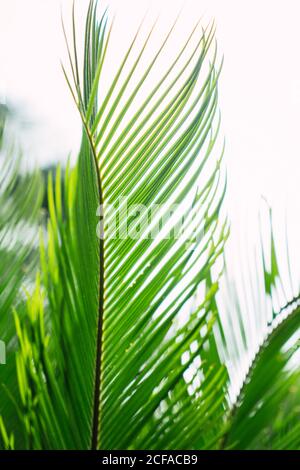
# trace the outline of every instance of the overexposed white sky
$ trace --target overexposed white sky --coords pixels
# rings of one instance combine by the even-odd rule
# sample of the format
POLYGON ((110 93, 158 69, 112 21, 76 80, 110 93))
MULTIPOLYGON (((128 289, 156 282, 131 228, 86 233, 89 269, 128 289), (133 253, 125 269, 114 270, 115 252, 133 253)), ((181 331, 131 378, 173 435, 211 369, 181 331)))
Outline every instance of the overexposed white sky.
MULTIPOLYGON (((299 26, 300 10, 300 0, 151 0, 102 0, 102 4, 110 7, 112 13, 117 11, 116 38, 122 46, 130 41, 129 29, 133 31, 147 7, 151 14, 161 11, 161 26, 167 28, 177 11, 184 5, 183 17, 181 23, 182 33, 189 30, 196 17, 203 17, 203 25, 207 24, 212 18, 216 19, 219 54, 224 54, 225 60, 220 82, 220 106, 222 117, 222 132, 226 139, 226 150, 225 159, 228 176, 227 206, 232 226, 232 244, 234 248, 248 238, 248 242, 255 239, 257 232, 258 211, 262 204, 262 195, 273 208, 275 220, 279 233, 283 225, 286 212, 290 231, 291 248, 297 255, 299 224, 297 215, 299 211, 300 149, 300 30, 299 26)), ((60 59, 65 60, 66 54, 60 19, 61 9, 67 22, 70 18, 71 0, 0 0, 0 97, 5 97, 18 108, 23 120, 30 123, 23 129, 27 157, 45 164, 57 159, 66 160, 69 152, 76 153, 80 139, 80 123, 60 68, 60 59)), ((89 0, 76 0, 76 6, 79 28, 83 28, 84 14, 89 0)))

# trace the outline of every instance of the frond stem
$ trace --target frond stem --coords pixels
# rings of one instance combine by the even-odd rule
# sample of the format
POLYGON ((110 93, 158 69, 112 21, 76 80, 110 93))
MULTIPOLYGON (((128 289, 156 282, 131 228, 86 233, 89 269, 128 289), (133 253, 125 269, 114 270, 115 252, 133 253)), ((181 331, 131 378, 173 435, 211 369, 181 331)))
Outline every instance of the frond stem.
MULTIPOLYGON (((104 299, 104 237, 102 236, 99 240, 100 258, 99 281, 99 293, 98 316, 97 334, 96 357, 95 377, 94 390, 93 406, 92 429, 91 449, 96 450, 98 446, 99 430, 100 406, 100 393, 101 379, 102 357, 103 329, 104 299)), ((85 119, 83 119, 83 122, 90 145, 94 161, 96 167, 99 195, 99 201, 100 205, 103 205, 103 193, 102 184, 98 162, 96 151, 93 139, 85 119)))

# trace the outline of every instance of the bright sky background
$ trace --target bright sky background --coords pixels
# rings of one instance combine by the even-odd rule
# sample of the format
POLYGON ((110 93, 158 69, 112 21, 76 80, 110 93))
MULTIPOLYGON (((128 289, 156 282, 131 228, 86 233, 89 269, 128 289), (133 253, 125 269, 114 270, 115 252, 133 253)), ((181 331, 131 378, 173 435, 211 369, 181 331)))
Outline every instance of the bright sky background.
MULTIPOLYGON (((135 28, 144 11, 149 7, 151 13, 161 10, 161 23, 167 27, 179 8, 184 4, 183 29, 188 30, 198 16, 203 16, 203 24, 207 24, 212 18, 216 19, 219 54, 224 54, 225 62, 220 81, 220 105, 222 116, 222 132, 227 141, 225 158, 228 174, 228 186, 227 205, 232 227, 232 256, 239 256, 237 246, 255 239, 257 234, 258 211, 262 204, 261 196, 265 197, 274 210, 275 222, 280 233, 287 211, 292 253, 297 263, 299 226, 300 138, 300 30, 299 26, 300 10, 300 0, 188 0, 184 2, 175 0, 102 0, 118 13, 119 31, 117 40, 123 44, 130 39, 129 31, 135 28)), ((20 111, 21 117, 27 124, 23 130, 24 141, 28 156, 42 163, 50 163, 54 158, 65 160, 69 152, 76 153, 80 138, 80 124, 60 68, 60 59, 65 60, 66 56, 60 20, 61 6, 65 19, 70 18, 71 0, 0 0, 0 96, 6 96, 20 111)), ((88 0, 76 0, 79 23, 83 21, 88 0)))

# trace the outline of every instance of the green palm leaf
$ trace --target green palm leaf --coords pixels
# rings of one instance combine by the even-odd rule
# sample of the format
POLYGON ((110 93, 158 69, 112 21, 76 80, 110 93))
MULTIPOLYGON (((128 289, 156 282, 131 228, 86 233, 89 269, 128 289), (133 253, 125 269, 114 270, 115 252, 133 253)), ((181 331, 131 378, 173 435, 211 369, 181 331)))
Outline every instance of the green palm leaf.
POLYGON ((18 387, 16 375, 15 354, 17 343, 13 319, 13 307, 17 306, 21 311, 24 307, 24 297, 22 285, 26 280, 27 288, 35 281, 32 274, 36 268, 37 260, 37 247, 36 233, 39 220, 41 202, 43 193, 40 174, 36 172, 26 172, 22 163, 21 154, 16 144, 12 145, 8 143, 5 130, 5 119, 3 119, 1 132, 0 177, 0 312, 0 340, 4 342, 6 353, 6 364, 1 366, 0 375, 1 404, 0 409, 2 434, 5 435, 5 445, 12 445, 11 437, 6 433, 3 418, 12 425, 15 430, 15 438, 17 442, 19 437, 18 426, 18 420, 15 409, 14 398, 17 394, 18 387))
MULTIPOLYGON (((254 276, 250 267, 246 273, 252 284, 252 297, 248 297, 248 310, 242 309, 243 297, 229 286, 229 297, 235 300, 235 305, 231 305, 231 314, 226 316, 231 321, 229 330, 224 317, 220 319, 220 328, 222 332, 224 355, 235 391, 238 383, 238 394, 234 398, 227 420, 227 428, 221 442, 222 448, 253 449, 272 449, 299 448, 299 432, 297 424, 298 412, 298 403, 288 407, 288 420, 284 415, 285 404, 292 401, 293 391, 298 390, 299 376, 297 353, 298 348, 300 319, 299 310, 299 296, 287 300, 285 292, 293 292, 290 280, 296 277, 291 273, 284 282, 279 269, 278 258, 272 224, 272 216, 270 211, 270 221, 269 254, 262 248, 262 256, 255 258, 255 263, 258 268, 254 276), (276 306, 281 293, 285 302, 280 310, 276 312, 276 306), (260 291, 263 284, 264 292, 260 291)), ((286 263, 290 269, 290 262, 287 255, 286 263)))
MULTIPOLYGON (((22 415, 24 440, 20 447, 37 448, 204 448, 220 432, 225 401, 226 371, 221 363, 213 342, 212 333, 216 315, 215 293, 218 288, 219 268, 212 274, 228 234, 227 221, 219 222, 220 211, 225 189, 221 171, 222 155, 215 159, 213 151, 219 130, 217 111, 217 83, 219 72, 216 63, 213 26, 204 31, 196 25, 183 48, 141 103, 135 104, 139 92, 143 90, 175 27, 171 29, 139 80, 136 72, 152 31, 139 49, 137 33, 116 74, 106 95, 101 96, 101 82, 111 31, 105 13, 98 21, 97 4, 91 0, 86 22, 83 74, 76 43, 75 14, 73 10, 73 45, 69 49, 71 79, 66 77, 83 122, 82 145, 76 169, 67 168, 63 195, 58 170, 54 189, 50 178, 48 193, 50 217, 46 241, 41 241, 41 276, 37 278, 35 290, 28 301, 26 319, 16 313, 15 320, 20 346, 17 363, 20 398, 17 408, 22 415), (162 214, 172 228, 183 215, 182 237, 150 237, 149 230, 135 217, 129 227, 136 236, 113 237, 109 231, 111 220, 109 205, 123 207, 125 197, 129 207, 136 203, 148 208, 160 204, 162 214), (104 208, 104 237, 97 238, 97 209, 100 203, 104 208), (178 204, 174 222, 167 217, 169 204, 178 204), (187 241, 183 236, 188 230, 192 233, 187 241)), ((115 228, 121 233, 126 228, 123 218, 118 218, 115 228)), ((164 227, 158 227, 158 235, 162 235, 164 227)))

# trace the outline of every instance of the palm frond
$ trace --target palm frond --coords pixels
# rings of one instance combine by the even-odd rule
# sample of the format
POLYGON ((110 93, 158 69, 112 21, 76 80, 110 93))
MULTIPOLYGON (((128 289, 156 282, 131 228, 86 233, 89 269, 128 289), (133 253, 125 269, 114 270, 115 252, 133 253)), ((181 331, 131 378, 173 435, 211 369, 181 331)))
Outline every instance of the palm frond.
MULTIPOLYGON (((220 431, 225 400, 226 371, 215 352, 209 356, 216 313, 214 298, 222 265, 218 267, 228 233, 227 221, 220 214, 225 188, 224 176, 221 170, 222 148, 217 159, 213 154, 220 126, 217 110, 217 84, 219 74, 213 24, 204 31, 197 24, 181 50, 141 103, 136 98, 153 80, 152 73, 177 25, 173 25, 140 79, 136 71, 152 34, 152 29, 142 44, 138 45, 139 31, 135 36, 105 96, 101 94, 101 82, 112 29, 105 12, 98 20, 97 2, 91 1, 87 14, 82 74, 76 41, 75 14, 73 9, 73 45, 68 47, 70 62, 70 79, 64 67, 64 73, 82 119, 83 127, 82 145, 76 169, 67 169, 65 180, 65 197, 61 196, 59 170, 54 190, 50 179, 48 195, 50 217, 46 242, 41 241, 41 277, 37 278, 35 291, 28 300, 26 319, 17 314, 15 318, 20 346, 17 361, 20 401, 19 410, 23 415, 24 446, 31 448, 179 448, 204 448, 220 431), (173 230, 181 219, 180 237, 163 237, 166 224, 156 227, 156 236, 151 238, 150 227, 134 216, 126 237, 112 237, 110 205, 123 211, 125 199, 129 207, 137 203, 139 208, 160 207, 160 215, 173 230), (97 237, 97 209, 101 204, 105 221, 97 237), (168 206, 176 204, 175 221, 168 214, 168 206), (215 356, 209 364, 206 358, 215 356)), ((115 222, 118 234, 126 231, 125 220, 121 217, 115 222)))
POLYGON ((34 280, 33 274, 36 268, 38 258, 36 236, 40 213, 40 209, 43 192, 40 174, 36 171, 25 171, 22 161, 22 157, 17 145, 7 141, 4 128, 1 132, 0 177, 0 308, 0 339, 5 345, 6 364, 1 367, 0 384, 1 402, 0 406, 1 426, 1 432, 5 446, 12 446, 13 441, 6 431, 4 422, 9 423, 15 431, 15 441, 19 443, 18 420, 15 410, 14 398, 17 394, 18 387, 16 375, 15 355, 17 344, 13 318, 13 307, 19 306, 21 310, 24 303, 24 296, 22 286, 26 281, 27 289, 34 280))
MULTIPOLYGON (((261 256, 254 258, 256 267, 255 275, 250 267, 246 272, 251 289, 239 288, 235 289, 229 284, 229 298, 236 299, 230 314, 224 315, 220 322, 221 336, 223 340, 223 353, 231 378, 233 398, 227 421, 227 429, 221 443, 222 447, 245 449, 279 448, 283 449, 299 442, 296 419, 298 406, 289 408, 289 420, 282 416, 282 411, 299 382, 299 370, 297 365, 300 318, 299 311, 299 296, 294 296, 290 280, 296 278, 291 272, 284 278, 280 270, 272 222, 272 214, 270 210, 269 215, 269 239, 267 245, 269 253, 261 242, 261 256), (246 299, 247 309, 245 309, 245 292, 253 292, 246 299), (291 440, 284 438, 287 430, 291 436, 291 440), (280 298, 283 306, 277 311, 280 298), (225 322, 230 318, 230 326, 225 322), (287 297, 287 291, 291 297, 287 297)), ((286 262, 289 271, 290 261, 287 255, 286 262)))

